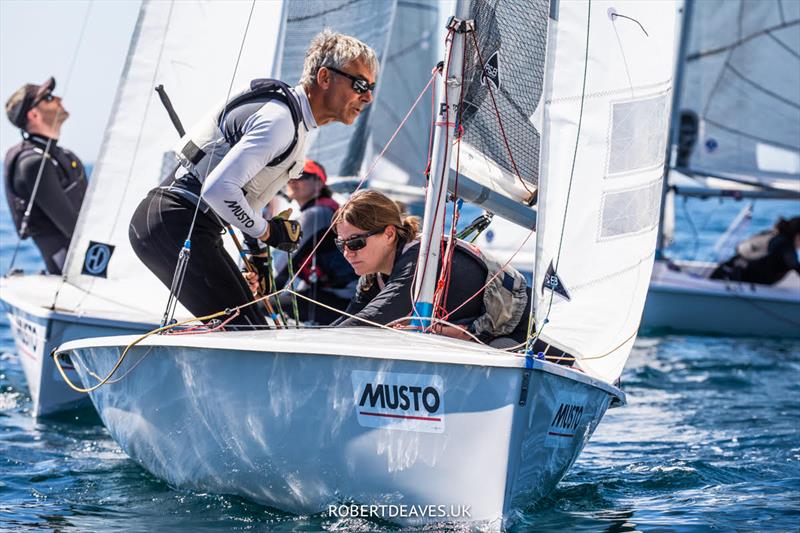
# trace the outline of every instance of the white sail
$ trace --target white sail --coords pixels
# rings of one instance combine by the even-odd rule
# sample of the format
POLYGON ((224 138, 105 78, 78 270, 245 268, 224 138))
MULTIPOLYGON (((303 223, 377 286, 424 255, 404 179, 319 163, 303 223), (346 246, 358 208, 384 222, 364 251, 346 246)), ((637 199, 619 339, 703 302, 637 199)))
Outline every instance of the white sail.
MULTIPOLYGON (((697 136, 693 147, 685 146, 687 153, 676 164, 698 174, 730 176, 800 192, 800 2, 725 0, 702 0, 693 3, 689 31, 688 50, 683 62, 683 86, 681 90, 680 107, 684 120, 684 138, 697 136)), ((712 182, 704 184, 711 187, 729 185, 712 182)))
MULTIPOLYGON (((281 23, 282 2, 217 2, 183 0, 170 2, 146 2, 142 7, 101 151, 75 232, 65 268, 66 281, 101 299, 127 303, 148 315, 159 317, 166 302, 168 291, 134 254, 128 241, 128 226, 133 212, 141 200, 177 163, 171 150, 179 138, 153 88, 160 83, 164 85, 183 124, 189 126, 205 114, 212 105, 227 98, 232 84, 234 92, 254 78, 270 77, 281 23)), ((60 308, 91 313, 86 307, 87 298, 67 299, 63 295, 56 303, 60 308)))
POLYGON ((649 283, 657 233, 667 130, 670 108, 677 11, 674 2, 598 1, 590 2, 559 2, 551 13, 544 108, 534 291, 536 327, 544 340, 574 355, 584 372, 611 383, 619 377, 634 342, 649 283))
MULTIPOLYGON (((306 0, 287 3, 285 35, 280 62, 280 78, 291 84, 297 83, 302 73, 303 61, 310 40, 324 28, 356 37, 373 48, 380 62, 382 63, 391 33, 396 4, 395 0, 306 0)), ((323 164, 330 176, 351 176, 357 173, 364 157, 371 120, 371 106, 364 112, 353 126, 335 123, 314 132, 307 144, 307 156, 323 164)), ((379 73, 378 83, 383 84, 379 73)), ((380 87, 374 96, 378 96, 380 87)))
MULTIPOLYGON (((441 58, 440 43, 439 5, 437 0, 399 0, 390 42, 381 76, 381 88, 370 115, 371 147, 373 157, 385 147, 416 99, 431 77, 431 71, 441 58)), ((377 187, 394 193, 403 192, 415 192, 419 195, 423 195, 424 172, 429 150, 432 109, 430 95, 425 95, 396 137, 382 159, 376 165, 370 179, 370 187, 377 187)))

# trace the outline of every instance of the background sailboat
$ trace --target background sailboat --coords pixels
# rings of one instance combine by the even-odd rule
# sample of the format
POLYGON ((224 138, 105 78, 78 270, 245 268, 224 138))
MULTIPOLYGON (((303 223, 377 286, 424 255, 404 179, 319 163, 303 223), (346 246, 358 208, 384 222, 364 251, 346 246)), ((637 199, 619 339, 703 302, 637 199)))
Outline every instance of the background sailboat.
POLYGON ((135 256, 128 242, 128 222, 139 200, 175 166, 171 150, 178 138, 153 89, 158 82, 164 84, 184 122, 191 123, 229 92, 232 78, 235 87, 270 73, 277 52, 276 37, 280 32, 283 5, 277 2, 243 3, 180 1, 176 2, 143 2, 109 122, 64 268, 64 276, 15 276, 2 279, 2 297, 9 307, 9 318, 17 346, 31 355, 22 359, 34 404, 33 415, 45 414, 72 407, 86 398, 65 387, 48 355, 55 346, 69 339, 150 330, 160 321, 168 292, 135 256), (233 65, 248 23, 261 30, 247 33, 247 51, 239 60, 235 78, 233 65))
MULTIPOLYGON (((670 204, 678 198, 747 198, 789 208, 790 212, 771 212, 768 223, 772 225, 779 215, 789 218, 800 214, 800 78, 800 4, 795 2, 695 1, 686 1, 682 50, 676 77, 680 85, 676 94, 679 101, 673 114, 667 213, 673 212, 670 204)), ((761 335, 800 338, 800 277, 791 272, 781 283, 771 286, 706 279, 716 263, 661 259, 656 264, 642 323, 643 327, 731 335, 761 335)), ((663 246, 671 239, 673 222, 668 216, 663 227, 663 246)), ((732 244, 720 250, 720 260, 733 255, 732 244)))
MULTIPOLYGON (((89 393, 106 426, 123 449, 151 472, 177 486, 242 495, 294 512, 319 512, 336 502, 470 505, 471 515, 451 519, 489 521, 497 525, 553 488, 574 461, 612 402, 624 402, 624 395, 615 385, 633 343, 653 261, 677 18, 673 2, 514 2, 477 0, 462 3, 457 15, 474 21, 477 33, 455 34, 454 58, 466 47, 465 95, 463 151, 472 147, 474 173, 464 172, 479 192, 486 167, 493 182, 487 200, 516 206, 503 215, 538 220, 534 294, 538 337, 575 355, 579 370, 458 340, 385 329, 283 330, 152 336, 129 350, 112 382, 89 393), (501 118, 517 136, 511 151, 528 160, 512 163, 503 150, 491 90, 496 90, 501 118), (391 390, 418 388, 423 399, 400 406, 391 390), (515 67, 519 55, 535 56, 533 69, 515 67), (537 212, 514 198, 531 203, 526 189, 538 190, 537 212), (483 74, 486 64, 477 52, 496 66, 498 74, 483 74), (521 185, 515 167, 528 171, 521 185)), ((109 372, 133 337, 76 340, 59 348, 76 360, 87 385, 109 372)), ((433 189, 447 189, 450 142, 439 137, 433 189)), ((437 106, 440 133, 458 131, 451 121, 459 107, 437 106)), ((454 76, 448 102, 459 102, 458 61, 446 76, 454 76)), ((435 522, 443 517, 425 516, 400 521, 435 522)), ((452 159, 461 171, 455 146, 452 159)))

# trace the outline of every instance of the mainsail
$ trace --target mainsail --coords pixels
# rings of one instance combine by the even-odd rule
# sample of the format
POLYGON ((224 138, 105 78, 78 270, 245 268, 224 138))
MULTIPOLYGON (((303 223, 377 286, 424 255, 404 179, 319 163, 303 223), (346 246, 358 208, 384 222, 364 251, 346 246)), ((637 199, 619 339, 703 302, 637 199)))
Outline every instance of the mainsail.
POLYGON ((687 54, 682 63, 684 84, 680 89, 681 136, 676 164, 694 174, 710 176, 728 176, 751 182, 800 192, 800 2, 727 0, 705 0, 692 2, 687 54))
MULTIPOLYGON (((380 62, 384 55, 391 33, 396 1, 368 0, 307 0, 287 3, 285 34, 280 62, 280 77, 290 83, 297 83, 301 76, 305 53, 311 38, 325 28, 356 37, 373 48, 380 62)), ((335 123, 316 131, 308 143, 307 156, 323 164, 330 176, 353 176, 360 170, 368 137, 371 112, 369 106, 366 112, 361 115, 353 127, 335 123)), ((379 74, 378 83, 383 84, 379 74)))
MULTIPOLYGON (((439 5, 437 0, 399 0, 389 45, 381 74, 381 89, 370 113, 371 141, 368 145, 373 152, 367 154, 367 159, 383 150, 419 94, 431 78, 431 71, 441 57, 440 45, 439 5)), ((377 162, 370 178, 370 187, 377 187, 396 193, 416 190, 419 196, 423 193, 425 163, 428 157, 430 128, 432 117, 430 98, 424 96, 394 140, 382 159, 377 162)))
MULTIPOLYGON (((199 119, 213 105, 254 78, 270 76, 281 24, 282 2, 214 2, 181 0, 169 2, 154 1, 143 4, 136 27, 102 148, 76 229, 65 269, 66 282, 77 286, 101 300, 123 302, 147 315, 158 318, 166 302, 167 290, 133 253, 128 240, 128 226, 133 212, 148 190, 156 186, 164 175, 177 166, 172 149, 179 138, 153 89, 158 84, 164 84, 183 123, 188 126, 199 119)), ((62 295, 55 305, 77 312, 92 314, 92 298, 66 301, 62 295)))

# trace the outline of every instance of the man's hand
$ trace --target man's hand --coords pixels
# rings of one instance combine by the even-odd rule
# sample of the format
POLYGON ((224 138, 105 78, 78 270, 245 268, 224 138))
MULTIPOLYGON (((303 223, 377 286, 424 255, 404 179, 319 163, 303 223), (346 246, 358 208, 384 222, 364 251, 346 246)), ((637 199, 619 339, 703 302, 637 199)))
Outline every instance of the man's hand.
POLYGON ((292 252, 297 248, 299 241, 302 236, 302 230, 299 222, 276 217, 268 220, 269 235, 265 242, 270 246, 286 252, 292 252))

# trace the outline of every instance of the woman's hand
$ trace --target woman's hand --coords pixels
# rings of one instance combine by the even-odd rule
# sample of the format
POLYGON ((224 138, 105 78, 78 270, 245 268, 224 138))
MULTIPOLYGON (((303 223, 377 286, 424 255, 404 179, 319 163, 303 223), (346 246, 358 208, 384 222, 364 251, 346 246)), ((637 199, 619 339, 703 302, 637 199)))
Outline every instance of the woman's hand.
POLYGON ((448 325, 439 323, 433 326, 433 331, 434 333, 462 340, 474 341, 471 335, 467 334, 466 327, 448 325))

